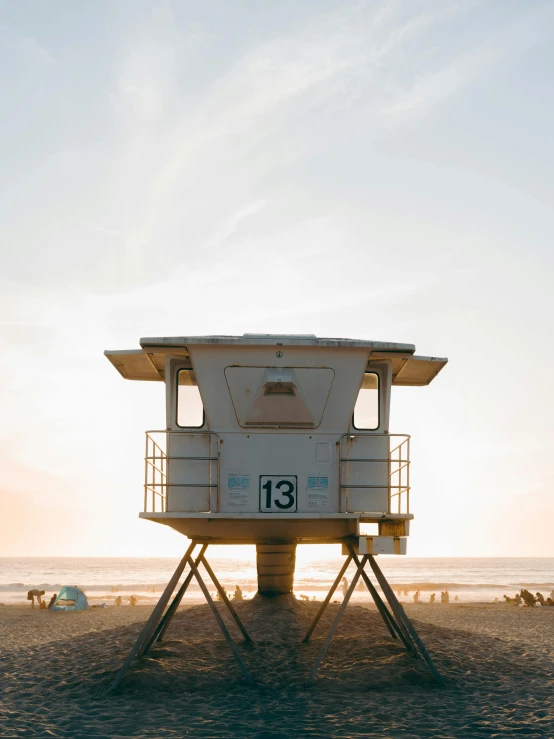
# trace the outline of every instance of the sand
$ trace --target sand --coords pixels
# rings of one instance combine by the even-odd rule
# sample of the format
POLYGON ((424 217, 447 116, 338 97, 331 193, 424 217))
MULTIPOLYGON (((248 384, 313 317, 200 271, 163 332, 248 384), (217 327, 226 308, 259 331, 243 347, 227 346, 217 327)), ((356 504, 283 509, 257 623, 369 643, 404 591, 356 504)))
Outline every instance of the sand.
POLYGON ((225 614, 240 651, 259 685, 248 688, 206 604, 188 607, 178 612, 165 641, 134 667, 116 696, 106 692, 152 608, 148 606, 96 609, 79 613, 52 613, 14 606, 0 608, 0 636, 1 662, 0 737, 149 737, 288 739, 296 737, 337 737, 342 739, 368 737, 554 737, 554 609, 531 609, 502 605, 411 605, 406 607, 447 683, 444 689, 434 685, 423 662, 410 657, 391 639, 374 607, 349 606, 312 688, 303 686, 338 605, 331 605, 308 645, 299 644, 319 604, 284 597, 270 601, 258 599, 237 604, 237 608, 256 645, 248 646, 238 638, 237 629, 225 614))

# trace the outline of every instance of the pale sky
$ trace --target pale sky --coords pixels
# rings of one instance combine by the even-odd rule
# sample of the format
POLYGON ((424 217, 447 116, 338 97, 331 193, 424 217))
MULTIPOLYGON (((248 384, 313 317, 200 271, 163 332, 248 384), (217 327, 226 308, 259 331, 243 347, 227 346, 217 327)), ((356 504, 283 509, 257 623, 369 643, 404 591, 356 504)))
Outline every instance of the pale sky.
POLYGON ((391 431, 412 434, 412 511, 416 514, 407 550, 413 555, 553 555, 553 338, 554 4, 549 0, 418 1, 245 0, 189 2, 0 0, 0 251, 0 501, 0 555, 179 555, 185 540, 167 528, 137 519, 142 503, 144 430, 165 427, 163 384, 125 382, 102 355, 104 349, 136 348, 139 337, 252 332, 301 333, 415 343, 418 353, 449 357, 449 364, 429 388, 394 389, 391 431))

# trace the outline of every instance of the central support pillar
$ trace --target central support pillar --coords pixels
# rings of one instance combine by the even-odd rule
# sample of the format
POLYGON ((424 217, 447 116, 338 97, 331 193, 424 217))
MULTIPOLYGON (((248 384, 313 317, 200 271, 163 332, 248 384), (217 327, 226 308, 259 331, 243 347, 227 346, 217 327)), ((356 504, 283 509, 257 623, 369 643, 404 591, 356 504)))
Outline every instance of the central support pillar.
POLYGON ((262 595, 270 597, 292 593, 294 582, 296 543, 274 543, 270 544, 256 544, 258 592, 262 595))

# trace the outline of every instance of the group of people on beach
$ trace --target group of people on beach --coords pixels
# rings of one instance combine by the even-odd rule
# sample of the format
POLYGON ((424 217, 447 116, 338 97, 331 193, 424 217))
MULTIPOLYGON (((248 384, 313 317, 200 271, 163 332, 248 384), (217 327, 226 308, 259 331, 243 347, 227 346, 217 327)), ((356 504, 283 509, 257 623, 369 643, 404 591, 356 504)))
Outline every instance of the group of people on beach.
MULTIPOLYGON (((450 595, 447 589, 446 591, 441 591, 440 600, 440 604, 446 604, 450 603, 450 595)), ((420 600, 421 594, 419 590, 418 590, 413 593, 413 602, 418 605, 421 601, 420 600)), ((429 597, 429 603, 434 604, 436 601, 436 593, 431 593, 429 597)), ((404 595, 408 596, 410 591, 404 591, 404 595)), ((458 596, 456 595, 453 600, 458 602, 458 596)), ((403 594, 400 591, 398 594, 399 595, 403 594)))
MULTIPOLYGON (((136 596, 132 594, 129 598, 129 605, 134 606, 138 605, 138 600, 136 596)), ((118 595, 115 599, 114 604, 114 606, 122 606, 123 604, 122 596, 118 595)))
POLYGON ((512 598, 504 594, 503 597, 505 602, 510 603, 517 606, 524 605, 529 607, 538 606, 554 607, 554 590, 552 590, 549 597, 545 599, 543 595, 539 592, 537 592, 534 597, 527 589, 522 589, 512 598))
MULTIPOLYGON (((54 593, 47 604, 44 598, 46 591, 36 588, 27 592, 27 600, 31 601, 31 605, 34 610, 35 606, 35 599, 40 610, 50 610, 54 604, 59 594, 54 593)), ((134 595, 129 596, 129 605, 134 606, 138 605, 138 598, 134 595)), ((119 606, 123 605, 122 596, 119 595, 115 598, 114 605, 119 606)))
MULTIPOLYGON (((232 596, 232 600, 243 601, 244 597, 243 592, 239 585, 237 584, 234 591, 232 596)), ((213 595, 214 599, 220 602, 225 601, 222 595, 219 591, 213 595)), ((223 586, 222 591, 229 600, 229 594, 223 586)))

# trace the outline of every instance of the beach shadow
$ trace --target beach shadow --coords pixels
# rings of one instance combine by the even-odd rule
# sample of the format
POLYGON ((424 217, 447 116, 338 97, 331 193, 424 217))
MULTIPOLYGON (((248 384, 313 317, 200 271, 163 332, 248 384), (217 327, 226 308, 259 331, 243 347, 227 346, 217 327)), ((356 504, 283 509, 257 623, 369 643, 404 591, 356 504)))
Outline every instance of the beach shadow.
POLYGON ((253 600, 234 604, 255 644, 246 646, 221 603, 219 609, 258 685, 252 689, 246 683, 207 606, 187 607, 177 613, 164 641, 133 666, 117 695, 106 692, 143 626, 143 622, 89 632, 78 637, 55 640, 40 648, 12 650, 3 656, 2 736, 33 734, 75 738, 75 715, 86 716, 88 736, 124 736, 157 737, 171 735, 202 737, 263 737, 343 736, 440 737, 441 727, 456 723, 455 736, 501 736, 521 731, 529 736, 552 736, 552 665, 523 653, 519 644, 468 631, 437 626, 415 618, 414 623, 448 685, 446 691, 435 686, 423 661, 413 659, 390 637, 377 611, 359 606, 348 606, 314 683, 308 690, 304 685, 338 607, 331 603, 309 644, 300 643, 320 604, 290 600, 253 600))

